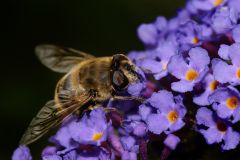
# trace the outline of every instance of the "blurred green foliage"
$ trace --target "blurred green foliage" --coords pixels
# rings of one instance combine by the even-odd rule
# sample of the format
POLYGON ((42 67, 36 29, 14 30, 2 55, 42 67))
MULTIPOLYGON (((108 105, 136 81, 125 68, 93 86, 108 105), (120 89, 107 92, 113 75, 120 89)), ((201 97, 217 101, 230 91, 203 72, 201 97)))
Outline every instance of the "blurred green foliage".
MULTIPOLYGON (((44 43, 56 44, 74 48, 99 56, 112 55, 118 53, 126 53, 132 50, 140 50, 144 48, 137 37, 136 32, 137 27, 142 23, 147 23, 153 21, 157 16, 162 15, 167 17, 171 17, 175 15, 178 8, 184 6, 185 0, 170 0, 166 1, 160 0, 93 0, 37 0, 33 1, 27 0, 10 0, 4 5, 3 22, 2 38, 4 41, 1 56, 1 94, 0 98, 1 106, 1 117, 1 122, 0 160, 9 159, 13 151, 18 145, 19 139, 31 120, 46 101, 52 99, 55 86, 58 80, 62 75, 52 72, 40 64, 34 54, 34 48, 37 44, 44 43)), ((180 146, 182 149, 176 151, 171 157, 171 159, 216 159, 211 156, 219 154, 219 147, 208 147, 201 136, 190 134, 200 140, 196 142, 189 142, 180 146), (204 150, 197 150, 198 145, 206 149, 204 150), (193 151, 190 155, 180 153, 189 153, 193 151), (188 148, 187 152, 184 148, 188 148)), ((40 152, 47 143, 46 138, 31 145, 31 150, 35 157, 39 160, 40 152)), ((157 144, 156 155, 149 156, 153 158, 160 155, 161 145, 157 144)), ((219 156, 219 159, 224 159, 233 154, 229 152, 223 156, 219 156)))

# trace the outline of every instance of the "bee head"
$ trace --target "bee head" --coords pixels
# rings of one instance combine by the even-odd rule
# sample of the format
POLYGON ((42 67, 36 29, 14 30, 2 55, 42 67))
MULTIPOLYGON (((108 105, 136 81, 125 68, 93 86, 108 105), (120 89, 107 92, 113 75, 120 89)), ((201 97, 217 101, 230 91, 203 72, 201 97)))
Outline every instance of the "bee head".
POLYGON ((112 71, 112 81, 113 87, 117 90, 123 90, 127 88, 128 84, 134 83, 140 80, 141 78, 141 76, 136 72, 138 68, 137 67, 137 66, 133 64, 131 60, 126 57, 125 55, 121 54, 117 54, 113 56, 111 69, 112 71))

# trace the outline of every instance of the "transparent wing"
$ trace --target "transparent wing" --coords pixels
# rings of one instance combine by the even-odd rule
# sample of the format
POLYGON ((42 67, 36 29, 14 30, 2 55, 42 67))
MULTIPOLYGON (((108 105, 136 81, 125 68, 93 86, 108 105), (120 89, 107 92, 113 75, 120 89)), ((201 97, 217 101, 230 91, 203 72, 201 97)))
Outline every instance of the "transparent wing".
POLYGON ((32 120, 29 126, 22 137, 20 141, 20 144, 24 144, 26 145, 31 143, 37 140, 47 133, 50 129, 57 126, 66 118, 74 112, 81 108, 84 105, 92 99, 92 96, 89 94, 81 94, 83 95, 79 96, 77 100, 73 100, 65 102, 64 103, 60 105, 55 103, 54 100, 48 101, 45 105, 32 120))
POLYGON ((53 45, 44 44, 42 45, 38 45, 35 49, 36 54, 39 59, 43 65, 56 72, 65 73, 69 71, 72 67, 87 59, 93 58, 95 57, 91 55, 74 49, 61 47, 53 45))

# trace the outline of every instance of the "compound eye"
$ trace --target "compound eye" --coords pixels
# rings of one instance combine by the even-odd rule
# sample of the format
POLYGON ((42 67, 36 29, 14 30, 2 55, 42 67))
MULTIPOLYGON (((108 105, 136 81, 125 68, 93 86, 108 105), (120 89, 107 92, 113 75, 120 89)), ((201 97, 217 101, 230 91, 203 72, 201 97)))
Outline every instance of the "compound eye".
POLYGON ((125 65, 124 63, 124 68, 129 71, 131 70, 131 65, 127 63, 125 65))
POLYGON ((121 71, 114 71, 113 74, 112 81, 114 86, 117 90, 121 90, 125 88, 128 84, 128 80, 125 76, 121 71))

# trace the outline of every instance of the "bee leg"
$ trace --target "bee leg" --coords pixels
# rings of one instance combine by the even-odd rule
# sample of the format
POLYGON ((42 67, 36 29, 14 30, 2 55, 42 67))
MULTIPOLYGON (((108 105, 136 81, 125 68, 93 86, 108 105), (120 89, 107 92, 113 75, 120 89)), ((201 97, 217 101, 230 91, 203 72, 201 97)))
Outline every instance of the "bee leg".
POLYGON ((93 106, 88 109, 91 110, 91 111, 97 108, 101 108, 106 112, 115 111, 119 111, 115 108, 110 107, 112 108, 106 108, 99 105, 95 105, 97 106, 93 106))
POLYGON ((93 105, 88 108, 87 110, 91 110, 91 111, 97 108, 101 108, 103 107, 99 104, 95 105, 93 105))
POLYGON ((135 100, 140 102, 143 103, 145 99, 141 97, 129 97, 119 96, 115 96, 110 99, 112 100, 135 100))
POLYGON ((112 108, 104 108, 103 107, 104 111, 108 112, 109 111, 114 111, 119 112, 118 109, 114 108, 110 107, 112 108))

